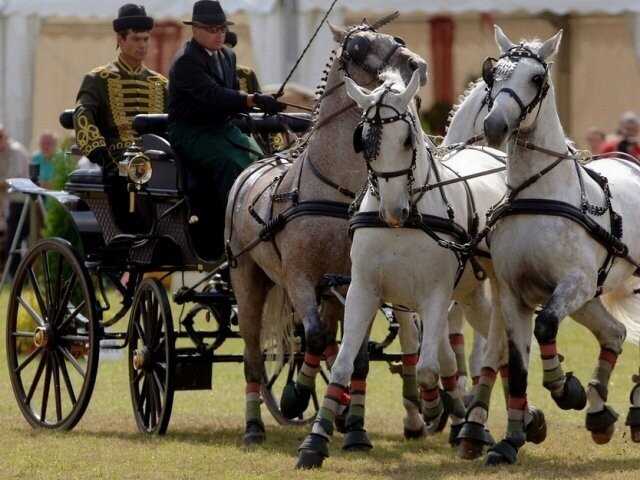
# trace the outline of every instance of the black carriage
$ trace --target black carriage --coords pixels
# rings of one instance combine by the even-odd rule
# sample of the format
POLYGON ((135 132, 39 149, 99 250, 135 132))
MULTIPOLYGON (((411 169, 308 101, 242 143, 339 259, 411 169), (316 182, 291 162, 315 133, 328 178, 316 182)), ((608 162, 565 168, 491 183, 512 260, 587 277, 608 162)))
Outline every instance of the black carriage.
MULTIPOLYGON (((43 196, 61 203, 69 213, 79 235, 79 246, 64 238, 44 238, 30 248, 18 266, 9 299, 6 332, 8 365, 13 390, 24 417, 34 427, 71 430, 84 415, 93 391, 101 349, 127 350, 131 399, 138 429, 145 433, 163 434, 168 427, 175 390, 211 389, 213 363, 242 362, 242 354, 224 354, 217 351, 228 338, 239 338, 234 297, 220 252, 209 247, 216 234, 203 227, 208 215, 202 187, 191 178, 164 138, 167 122, 165 115, 138 115, 133 126, 143 135, 140 148, 130 148, 120 166, 126 190, 105 183, 101 170, 74 170, 69 176, 64 191, 50 191, 39 187, 29 179, 9 179, 10 187, 31 196, 43 196), (192 286, 181 286, 170 298, 162 281, 175 272, 203 272, 203 278, 192 286), (171 303, 190 307, 174 322, 171 303), (129 315, 128 328, 117 330, 118 322, 129 315), (127 213, 135 213, 133 223, 127 213)), ((311 420, 314 415, 304 414, 292 420, 281 414, 275 390, 294 378, 302 363, 304 334, 297 332, 301 343, 294 356, 281 367, 266 370, 261 388, 262 398, 275 419, 282 424, 295 424, 311 420)), ((238 120, 244 131, 259 132, 305 131, 310 121, 308 113, 265 118, 254 115, 238 120)), ((376 355, 394 338, 397 328, 389 309, 386 314, 392 323, 389 337, 376 346, 376 355)), ((72 128, 71 111, 64 112, 59 120, 67 128, 72 128)), ((334 287, 343 282, 340 278, 331 278, 334 287)), ((312 399, 316 412, 319 406, 317 398, 312 399)), ((265 361, 273 357, 265 350, 265 361)))

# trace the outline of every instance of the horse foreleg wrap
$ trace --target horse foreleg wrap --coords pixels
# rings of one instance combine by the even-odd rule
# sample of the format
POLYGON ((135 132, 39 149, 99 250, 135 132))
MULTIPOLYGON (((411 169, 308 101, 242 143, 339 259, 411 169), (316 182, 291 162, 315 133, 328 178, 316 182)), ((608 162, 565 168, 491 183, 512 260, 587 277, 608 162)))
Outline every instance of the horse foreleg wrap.
POLYGON ((338 343, 330 343, 326 348, 324 354, 326 361, 327 368, 331 369, 336 359, 339 349, 338 343))
POLYGON ((442 403, 438 386, 432 389, 423 389, 420 393, 422 401, 422 407, 423 417, 427 423, 429 423, 440 415, 443 411, 442 403))
POLYGON ((524 423, 525 413, 527 407, 527 397, 509 397, 508 414, 507 440, 517 448, 525 444, 526 438, 524 423))
POLYGON ((463 418, 465 413, 465 409, 460 392, 458 388, 458 375, 454 375, 449 377, 441 377, 441 381, 443 388, 450 398, 452 403, 449 406, 451 410, 450 413, 459 419, 463 418))
POLYGON ((254 422, 259 424, 264 427, 261 417, 260 402, 260 384, 256 382, 251 382, 246 384, 245 393, 246 410, 245 415, 247 423, 254 422))
POLYGON ((456 360, 457 366, 458 376, 467 376, 468 374, 466 359, 465 354, 465 345, 464 338, 463 334, 459 333, 449 334, 449 342, 454 352, 456 360))
POLYGON ((416 367, 418 360, 418 354, 408 354, 406 355, 402 355, 402 391, 403 399, 417 406, 419 406, 418 388, 416 374, 416 367))
POLYGON ((304 356, 304 361, 299 373, 297 380, 297 383, 304 388, 309 390, 313 390, 315 386, 315 378, 320 368, 321 356, 316 355, 306 352, 304 356))
POLYGON ((557 350, 557 346, 555 342, 547 344, 540 344, 540 355, 542 360, 543 372, 543 386, 555 394, 561 393, 565 382, 565 375, 562 369, 560 359, 557 350))
POLYGON ((496 371, 489 367, 483 367, 481 370, 481 374, 479 378, 475 395, 474 394, 473 404, 479 403, 487 406, 487 409, 490 403, 491 394, 497 375, 496 371))
POLYGON ((505 404, 508 409, 509 387, 509 381, 508 377, 509 371, 508 366, 503 366, 499 368, 503 392, 505 400, 505 404))
POLYGON ((342 397, 347 394, 347 388, 342 385, 333 383, 329 384, 321 406, 312 427, 312 433, 315 434, 320 435, 328 439, 333 435, 335 417, 340 406, 342 397))
POLYGON ((366 384, 366 380, 360 380, 352 379, 350 386, 350 401, 348 413, 345 423, 345 428, 347 431, 357 429, 363 429, 364 427, 365 404, 366 384))
MULTIPOLYGON (((594 371, 593 378, 599 381, 605 387, 608 385, 611 373, 614 368, 617 361, 618 355, 617 353, 610 349, 602 348, 598 360, 598 364, 594 371)), ((607 401, 606 394, 603 400, 607 401)))

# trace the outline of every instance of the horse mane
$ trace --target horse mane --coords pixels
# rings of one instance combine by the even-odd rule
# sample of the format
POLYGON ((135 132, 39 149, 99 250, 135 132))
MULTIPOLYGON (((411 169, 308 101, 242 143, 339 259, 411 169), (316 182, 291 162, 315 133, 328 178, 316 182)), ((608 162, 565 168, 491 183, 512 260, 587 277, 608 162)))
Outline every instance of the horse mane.
POLYGON ((469 82, 466 88, 463 93, 459 95, 456 102, 449 113, 447 118, 447 122, 445 131, 448 131, 450 125, 453 118, 460 108, 461 106, 470 95, 475 88, 479 83, 484 81, 480 78, 476 80, 469 82))

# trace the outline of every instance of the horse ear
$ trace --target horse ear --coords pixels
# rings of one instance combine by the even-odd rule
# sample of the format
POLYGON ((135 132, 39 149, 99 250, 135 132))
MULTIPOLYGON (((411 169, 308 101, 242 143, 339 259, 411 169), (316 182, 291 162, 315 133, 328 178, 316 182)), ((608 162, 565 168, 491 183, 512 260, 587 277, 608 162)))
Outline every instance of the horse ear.
POLYGON ((563 30, 560 30, 558 33, 545 42, 540 48, 538 54, 541 58, 545 60, 549 57, 557 53, 562 36, 563 30))
POLYGON ((338 26, 328 23, 330 29, 333 35, 334 40, 338 43, 343 43, 343 42, 347 35, 347 31, 338 26))
POLYGON ((494 25, 494 32, 495 40, 501 51, 501 53, 505 53, 510 49, 515 46, 506 36, 498 25, 494 25))
POLYGON ((344 77, 344 80, 347 93, 362 109, 367 108, 369 105, 371 96, 371 92, 365 88, 358 85, 349 77, 344 77))
POLYGON ((410 102, 414 97, 420 86, 419 70, 414 70, 412 77, 404 92, 401 93, 399 99, 399 110, 402 111, 406 110, 410 102))

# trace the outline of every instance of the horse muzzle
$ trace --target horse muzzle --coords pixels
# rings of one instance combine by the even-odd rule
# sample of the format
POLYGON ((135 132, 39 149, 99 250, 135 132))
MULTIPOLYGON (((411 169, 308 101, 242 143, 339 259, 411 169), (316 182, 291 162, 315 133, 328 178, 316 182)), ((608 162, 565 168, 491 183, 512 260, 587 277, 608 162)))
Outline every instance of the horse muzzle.
POLYGON ((509 133, 509 125, 505 116, 495 110, 494 110, 485 117, 484 124, 484 133, 488 146, 495 148, 500 148, 504 143, 509 133))

